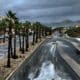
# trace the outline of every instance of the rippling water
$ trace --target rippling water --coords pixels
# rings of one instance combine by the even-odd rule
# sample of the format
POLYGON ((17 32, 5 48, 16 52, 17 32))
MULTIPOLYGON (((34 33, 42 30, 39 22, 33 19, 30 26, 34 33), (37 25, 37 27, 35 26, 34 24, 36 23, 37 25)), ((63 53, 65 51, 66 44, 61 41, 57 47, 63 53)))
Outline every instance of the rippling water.
POLYGON ((53 65, 54 64, 49 61, 46 61, 45 63, 44 61, 41 67, 40 73, 38 77, 33 79, 34 76, 36 76, 32 73, 29 74, 29 79, 32 80, 71 80, 73 79, 70 79, 68 76, 67 79, 66 78, 66 75, 65 78, 60 77, 57 73, 55 69, 55 66, 53 65))
MULTIPOLYGON (((41 67, 38 68, 38 70, 37 69, 34 72, 31 72, 29 73, 28 77, 30 80, 73 80, 70 78, 69 74, 65 72, 63 67, 61 67, 61 65, 60 64, 57 65, 57 64, 55 65, 56 62, 55 63, 52 62, 52 60, 50 60, 48 58, 46 60, 43 60, 43 62, 42 64, 41 67), (36 76, 36 73, 37 73, 37 76, 36 76), (62 68, 61 70, 60 68, 62 68), (37 72, 38 72, 38 73, 37 72), (35 77, 36 76, 36 77, 35 77)), ((55 45, 52 45, 52 43, 49 43, 47 45, 49 47, 49 49, 46 49, 46 51, 48 53, 49 50, 49 54, 51 54, 53 56, 53 60, 55 55, 54 54, 55 54, 55 45)), ((48 55, 49 57, 50 55, 48 55)), ((46 57, 43 55, 43 56, 46 57)), ((45 49, 44 49, 45 50, 45 49)), ((44 53, 43 53, 44 54, 44 53)), ((47 55, 47 54, 46 54, 47 55)), ((45 59, 45 58, 44 58, 45 59)), ((36 67, 37 68, 37 67, 36 67)))
POLYGON ((24 63, 21 68, 20 67, 16 74, 12 76, 10 80, 72 80, 71 75, 70 77, 69 73, 66 72, 65 67, 56 59, 59 57, 56 57, 57 52, 56 47, 56 43, 52 41, 53 42, 49 41, 47 42, 46 40, 34 53, 34 55, 30 58, 28 62, 26 60, 24 63))

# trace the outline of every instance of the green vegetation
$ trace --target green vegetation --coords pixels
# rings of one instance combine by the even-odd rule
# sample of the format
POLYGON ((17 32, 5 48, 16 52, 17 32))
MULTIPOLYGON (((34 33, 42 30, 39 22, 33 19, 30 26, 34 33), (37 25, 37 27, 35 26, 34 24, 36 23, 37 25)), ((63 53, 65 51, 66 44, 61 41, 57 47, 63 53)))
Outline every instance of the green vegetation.
POLYGON ((73 27, 69 29, 64 33, 66 33, 71 37, 80 37, 80 27, 73 27))
POLYGON ((4 32, 1 34, 4 34, 4 37, 3 42, 5 42, 5 34, 8 34, 8 52, 7 63, 7 67, 10 68, 11 66, 11 59, 10 61, 11 58, 16 59, 18 58, 16 51, 16 38, 18 35, 19 39, 19 49, 23 55, 27 50, 28 52, 29 44, 29 29, 31 29, 33 38, 33 40, 32 44, 34 45, 39 41, 41 41, 41 38, 45 38, 47 36, 51 35, 52 31, 51 27, 46 26, 40 23, 41 22, 36 22, 32 24, 31 22, 26 20, 25 22, 20 22, 17 16, 16 17, 16 13, 13 13, 11 10, 7 12, 6 17, 7 18, 2 19, 0 22, 0 32, 4 32), (12 41, 13 39, 13 43, 12 45, 12 41))

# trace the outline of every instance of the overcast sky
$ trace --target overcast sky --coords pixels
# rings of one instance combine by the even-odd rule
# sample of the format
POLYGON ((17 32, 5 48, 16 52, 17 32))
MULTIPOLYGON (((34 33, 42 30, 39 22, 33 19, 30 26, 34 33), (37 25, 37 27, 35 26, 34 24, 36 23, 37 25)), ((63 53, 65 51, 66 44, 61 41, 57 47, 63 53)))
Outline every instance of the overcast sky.
POLYGON ((26 19, 32 21, 39 21, 45 23, 49 23, 62 21, 67 19, 76 20, 80 20, 80 0, 0 0, 0 15, 5 15, 5 14, 8 10, 12 10, 13 12, 17 12, 16 13, 20 19, 20 20, 24 20, 26 19))

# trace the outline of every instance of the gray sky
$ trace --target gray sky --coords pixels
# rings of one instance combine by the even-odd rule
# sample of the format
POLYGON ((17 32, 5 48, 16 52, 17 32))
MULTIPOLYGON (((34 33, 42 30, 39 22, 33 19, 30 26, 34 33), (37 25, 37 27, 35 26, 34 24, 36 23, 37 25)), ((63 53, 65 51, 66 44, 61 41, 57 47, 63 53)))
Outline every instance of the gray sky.
POLYGON ((62 21, 67 19, 76 20, 80 20, 80 0, 0 0, 0 15, 5 15, 5 14, 8 10, 12 10, 12 11, 16 12, 16 13, 20 19, 20 20, 24 20, 26 19, 32 21, 39 21, 45 23, 49 23, 62 21))

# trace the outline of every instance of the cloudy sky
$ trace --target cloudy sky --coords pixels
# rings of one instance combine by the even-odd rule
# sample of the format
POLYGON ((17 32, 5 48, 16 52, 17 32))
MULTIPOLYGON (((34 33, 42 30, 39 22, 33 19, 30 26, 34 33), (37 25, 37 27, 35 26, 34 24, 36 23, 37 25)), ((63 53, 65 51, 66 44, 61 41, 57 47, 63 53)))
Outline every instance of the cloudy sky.
POLYGON ((5 15, 5 13, 9 10, 13 10, 11 11, 16 12, 17 15, 22 21, 26 19, 32 21, 39 21, 45 23, 49 23, 62 21, 67 19, 76 20, 80 20, 80 0, 0 0, 0 15, 5 15))

